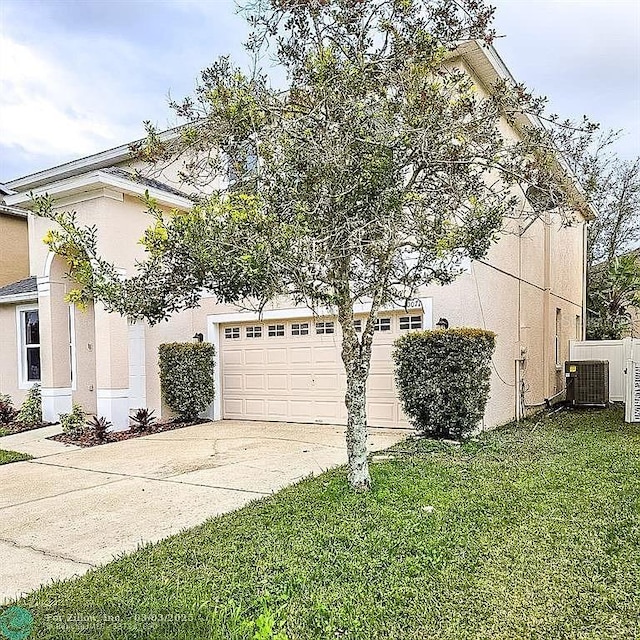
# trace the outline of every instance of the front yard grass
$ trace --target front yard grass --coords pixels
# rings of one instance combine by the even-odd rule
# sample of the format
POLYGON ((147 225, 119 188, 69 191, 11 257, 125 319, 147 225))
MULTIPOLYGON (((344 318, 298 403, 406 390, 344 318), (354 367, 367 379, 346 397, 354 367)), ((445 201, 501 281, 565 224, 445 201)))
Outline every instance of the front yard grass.
POLYGON ((640 632, 640 426, 624 425, 619 408, 600 411, 562 414, 500 429, 462 446, 426 440, 404 442, 386 453, 396 457, 371 464, 374 488, 368 495, 349 492, 343 468, 309 479, 278 494, 124 557, 79 579, 47 586, 17 603, 35 615, 34 638, 96 638, 249 639, 262 627, 266 639, 270 627, 292 639, 392 639, 637 638, 640 632))
POLYGON ((23 453, 7 450, 0 449, 0 465, 20 461, 28 460, 32 458, 30 455, 23 453))

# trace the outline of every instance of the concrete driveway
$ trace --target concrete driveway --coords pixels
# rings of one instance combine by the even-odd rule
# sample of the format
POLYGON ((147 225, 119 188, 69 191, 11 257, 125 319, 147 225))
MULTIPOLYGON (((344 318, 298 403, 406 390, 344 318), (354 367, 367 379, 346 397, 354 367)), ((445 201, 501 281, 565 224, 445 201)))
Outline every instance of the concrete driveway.
MULTIPOLYGON (((24 452, 36 456, 33 460, 0 466, 0 602, 15 598, 53 579, 66 579, 112 560, 117 555, 135 550, 140 544, 157 541, 221 513, 231 511, 309 475, 346 462, 344 427, 304 424, 219 421, 83 450, 44 439, 60 429, 56 426, 0 438, 0 448, 24 452)), ((371 429, 370 450, 381 450, 406 437, 407 430, 371 429)))

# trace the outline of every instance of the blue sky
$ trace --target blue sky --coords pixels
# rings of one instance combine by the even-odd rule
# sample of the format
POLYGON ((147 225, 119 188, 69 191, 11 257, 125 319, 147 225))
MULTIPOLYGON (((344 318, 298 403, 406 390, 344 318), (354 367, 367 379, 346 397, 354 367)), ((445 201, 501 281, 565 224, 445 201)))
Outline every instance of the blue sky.
MULTIPOLYGON (((129 142, 142 134, 142 121, 148 118, 162 127, 172 124, 166 96, 181 97, 193 91, 200 70, 220 55, 229 54, 238 62, 247 61, 241 45, 248 30, 230 0, 0 0, 0 182, 129 142)), ((503 36, 495 45, 516 78, 551 99, 551 109, 563 116, 588 115, 607 128, 624 128, 627 134, 617 145, 618 154, 629 159, 640 153, 640 4, 634 0, 493 0, 497 6, 496 27, 503 36)))

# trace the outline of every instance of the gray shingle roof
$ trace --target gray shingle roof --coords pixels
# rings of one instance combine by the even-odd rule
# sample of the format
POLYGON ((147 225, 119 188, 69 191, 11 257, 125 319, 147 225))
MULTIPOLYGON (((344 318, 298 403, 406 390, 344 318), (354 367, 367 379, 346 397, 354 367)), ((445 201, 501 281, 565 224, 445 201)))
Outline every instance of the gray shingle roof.
POLYGON ((183 198, 192 199, 189 195, 164 183, 152 178, 146 177, 136 173, 132 173, 117 167, 109 167, 102 169, 102 171, 137 183, 142 185, 169 193, 183 198))
POLYGON ((37 281, 36 277, 30 277, 25 279, 0 287, 0 298, 30 293, 37 293, 37 281))

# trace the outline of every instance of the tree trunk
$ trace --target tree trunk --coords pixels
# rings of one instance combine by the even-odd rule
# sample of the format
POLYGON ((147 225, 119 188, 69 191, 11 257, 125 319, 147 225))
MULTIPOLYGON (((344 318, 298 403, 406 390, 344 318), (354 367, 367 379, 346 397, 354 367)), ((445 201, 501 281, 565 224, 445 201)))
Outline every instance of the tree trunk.
POLYGON ((361 343, 353 323, 353 312, 351 300, 347 303, 339 305, 338 318, 343 332, 342 345, 342 359, 344 364, 347 380, 347 390, 345 396, 345 403, 348 415, 346 439, 348 458, 348 482, 355 491, 366 491, 370 489, 371 483, 367 458, 367 440, 366 389, 371 357, 371 336, 365 335, 369 328, 369 322, 364 329, 361 343))

